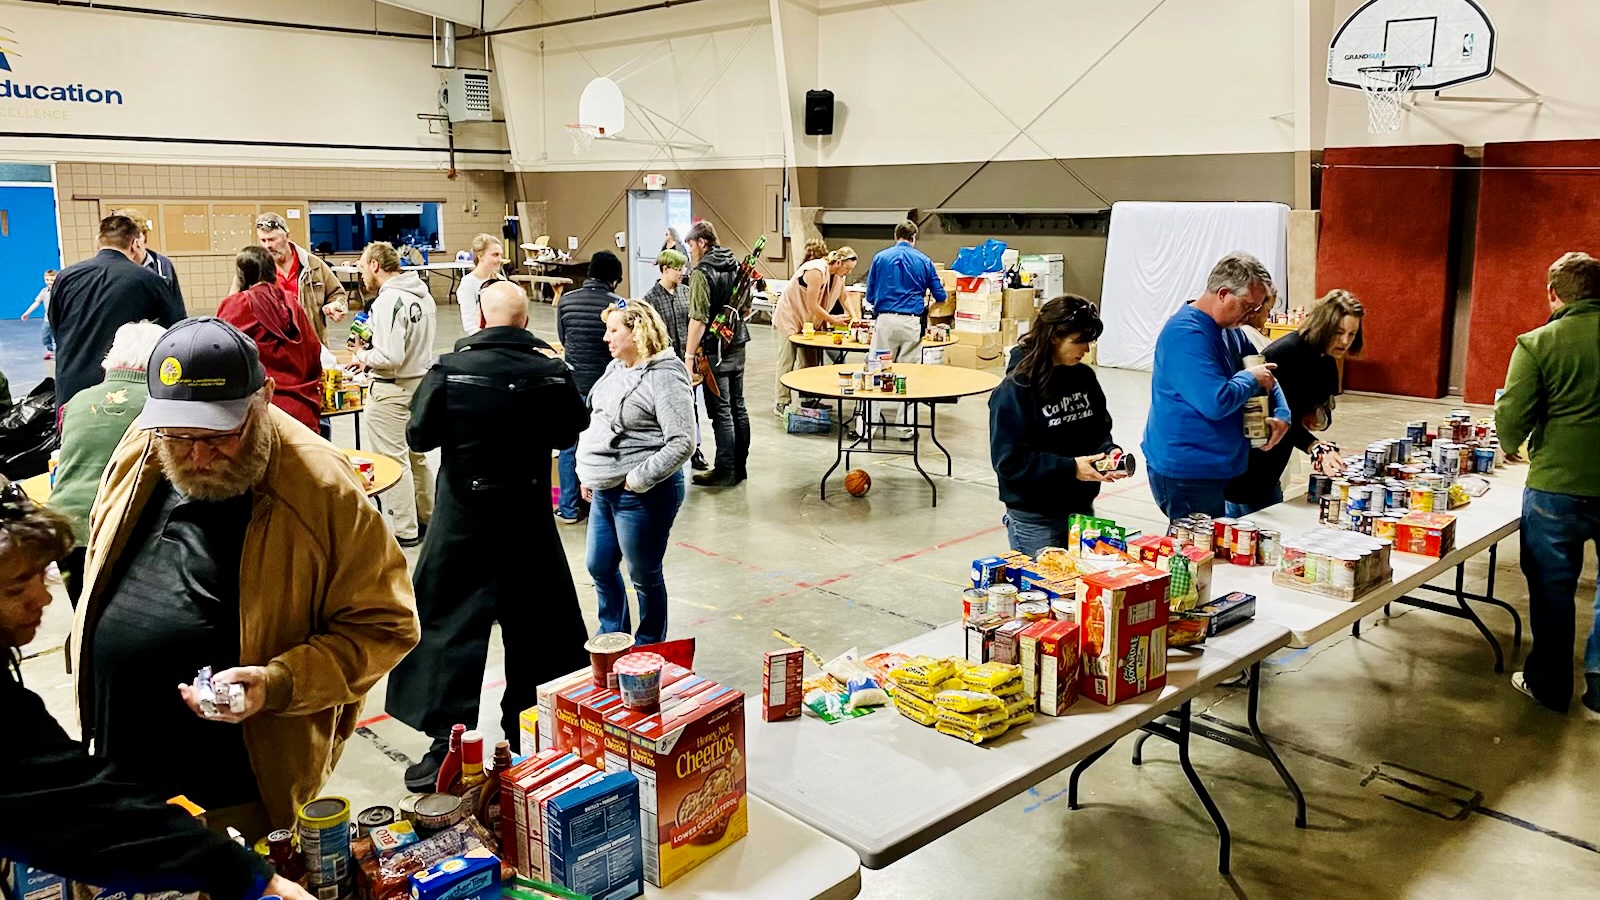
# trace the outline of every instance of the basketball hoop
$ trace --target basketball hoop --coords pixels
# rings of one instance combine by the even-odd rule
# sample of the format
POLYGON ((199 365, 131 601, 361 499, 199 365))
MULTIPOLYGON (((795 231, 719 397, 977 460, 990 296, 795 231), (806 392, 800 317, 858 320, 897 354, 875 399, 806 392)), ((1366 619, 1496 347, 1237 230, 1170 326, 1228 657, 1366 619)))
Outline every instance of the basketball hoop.
POLYGON ((1369 132, 1373 134, 1384 134, 1396 132, 1400 126, 1400 115, 1405 96, 1413 87, 1422 71, 1420 66, 1372 66, 1359 68, 1360 82, 1368 101, 1369 121, 1369 132))
POLYGON ((605 136, 606 130, 603 126, 580 124, 569 124, 565 126, 571 138, 574 155, 582 155, 588 153, 594 140, 605 136))

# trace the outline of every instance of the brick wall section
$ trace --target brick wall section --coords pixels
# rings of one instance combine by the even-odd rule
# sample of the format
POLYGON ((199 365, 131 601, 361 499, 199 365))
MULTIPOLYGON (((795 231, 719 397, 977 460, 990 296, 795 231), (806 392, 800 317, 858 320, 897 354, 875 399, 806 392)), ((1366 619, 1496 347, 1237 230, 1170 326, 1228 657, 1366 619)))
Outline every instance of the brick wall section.
MULTIPOLYGON (((96 253, 97 224, 103 214, 101 200, 149 199, 212 202, 231 200, 373 200, 443 202, 441 228, 445 260, 453 259, 456 251, 467 247, 478 232, 500 233, 505 206, 504 174, 496 170, 461 170, 453 181, 441 171, 413 169, 362 169, 65 163, 56 165, 63 257, 67 265, 96 253), (474 199, 479 204, 476 216, 467 210, 474 199)), ((212 313, 232 283, 232 254, 196 254, 173 256, 191 314, 212 313)), ((437 299, 443 300, 451 279, 439 276, 429 280, 437 299)))

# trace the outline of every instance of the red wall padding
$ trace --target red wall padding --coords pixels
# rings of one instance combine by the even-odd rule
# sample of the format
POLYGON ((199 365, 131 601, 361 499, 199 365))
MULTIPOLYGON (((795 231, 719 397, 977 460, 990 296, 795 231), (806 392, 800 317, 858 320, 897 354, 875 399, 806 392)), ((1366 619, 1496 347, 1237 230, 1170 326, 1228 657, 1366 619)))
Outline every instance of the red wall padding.
POLYGON ((1457 166, 1464 157, 1459 145, 1327 149, 1323 163, 1333 167, 1324 171, 1316 280, 1319 296, 1336 287, 1351 291, 1365 305, 1364 353, 1346 363, 1346 389, 1432 398, 1442 397, 1447 392, 1455 281, 1451 256, 1452 216, 1458 172, 1446 170, 1336 168, 1340 166, 1457 166))
POLYGON ((1464 397, 1470 403, 1489 403, 1503 383, 1516 336, 1546 323, 1549 313, 1546 292, 1548 266, 1564 253, 1574 249, 1600 255, 1600 172, 1496 171, 1498 167, 1555 166, 1600 166, 1600 140, 1490 144, 1485 149, 1478 215, 1464 397))

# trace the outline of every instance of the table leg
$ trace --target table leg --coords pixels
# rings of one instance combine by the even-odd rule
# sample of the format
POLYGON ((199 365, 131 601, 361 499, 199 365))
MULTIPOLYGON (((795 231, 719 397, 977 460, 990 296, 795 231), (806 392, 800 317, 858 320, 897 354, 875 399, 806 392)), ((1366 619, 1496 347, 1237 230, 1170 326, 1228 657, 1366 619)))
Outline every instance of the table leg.
POLYGON ((937 486, 930 476, 921 466, 919 452, 921 427, 920 426, 920 404, 910 403, 909 410, 912 420, 912 450, 911 455, 914 467, 928 484, 932 493, 932 506, 937 508, 937 486))
POLYGON ((1260 728, 1258 722, 1260 680, 1260 662, 1252 665, 1247 708, 1247 720, 1251 733, 1285 785, 1290 791, 1296 802, 1296 827, 1303 829, 1307 828, 1307 816, 1305 800, 1301 789, 1294 778, 1270 744, 1260 728))
POLYGON ((1114 744, 1105 747, 1091 754, 1079 762, 1074 768, 1069 779, 1068 801, 1070 810, 1075 810, 1080 808, 1078 801, 1078 785, 1081 774, 1107 753, 1114 744))
POLYGON ((1467 595, 1472 599, 1502 608, 1512 616, 1514 625, 1513 648, 1520 649, 1522 637, 1523 625, 1520 613, 1513 607, 1495 596, 1495 583, 1497 571, 1497 556, 1498 544, 1493 544, 1489 549, 1489 564, 1486 587, 1486 593, 1482 595, 1467 595))
POLYGON ((1351 633, 1353 638, 1360 639, 1361 627, 1361 620, 1359 617, 1352 625, 1352 629, 1351 633))
POLYGON ((1142 750, 1145 743, 1152 735, 1147 732, 1141 732, 1137 737, 1135 742, 1131 761, 1133 766, 1138 766, 1142 765, 1142 750))
POLYGON ((354 449, 361 450, 361 426, 362 412, 359 411, 353 414, 352 418, 354 430, 354 449))
POLYGON ((1177 744, 1180 765, 1219 833, 1219 855, 1218 872, 1225 875, 1229 873, 1231 836, 1227 823, 1191 763, 1189 756, 1189 747, 1191 712, 1191 704, 1186 702, 1178 709, 1177 716, 1179 723, 1177 744))
MULTIPOLYGON (((820 499, 826 500, 826 487, 828 479, 839 467, 841 463, 845 458, 844 444, 845 436, 845 428, 841 420, 836 431, 836 458, 834 463, 825 473, 820 482, 819 491, 820 499)), ((844 406, 844 402, 841 398, 837 403, 838 415, 842 418, 844 406)))
POLYGON ((1472 622, 1492 648, 1495 656, 1495 672, 1500 673, 1504 671, 1504 656, 1502 648, 1496 637, 1487 627, 1473 609, 1469 605, 1467 596, 1464 590, 1465 562, 1456 567, 1455 595, 1458 603, 1465 616, 1472 622))
POLYGON ((929 428, 930 438, 938 449, 946 456, 947 464, 947 477, 953 476, 953 461, 949 452, 938 440, 936 430, 936 414, 937 404, 930 402, 928 405, 930 413, 930 419, 929 428))

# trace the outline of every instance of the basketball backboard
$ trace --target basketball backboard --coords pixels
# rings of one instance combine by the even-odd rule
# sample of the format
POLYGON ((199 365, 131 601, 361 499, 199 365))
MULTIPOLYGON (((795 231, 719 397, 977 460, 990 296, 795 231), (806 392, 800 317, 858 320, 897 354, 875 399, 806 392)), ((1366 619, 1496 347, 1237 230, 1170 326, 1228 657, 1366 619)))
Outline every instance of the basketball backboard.
POLYGON ((1496 33, 1490 17, 1475 0, 1369 0, 1339 27, 1330 46, 1327 79, 1330 84, 1355 89, 1363 89, 1362 69, 1391 69, 1414 67, 1420 69, 1409 91, 1435 91, 1488 78, 1495 72, 1496 33))
POLYGON ((599 136, 609 138, 620 134, 624 131, 626 124, 625 98, 617 82, 607 77, 597 77, 590 81, 581 93, 578 108, 578 123, 599 129, 599 136))

